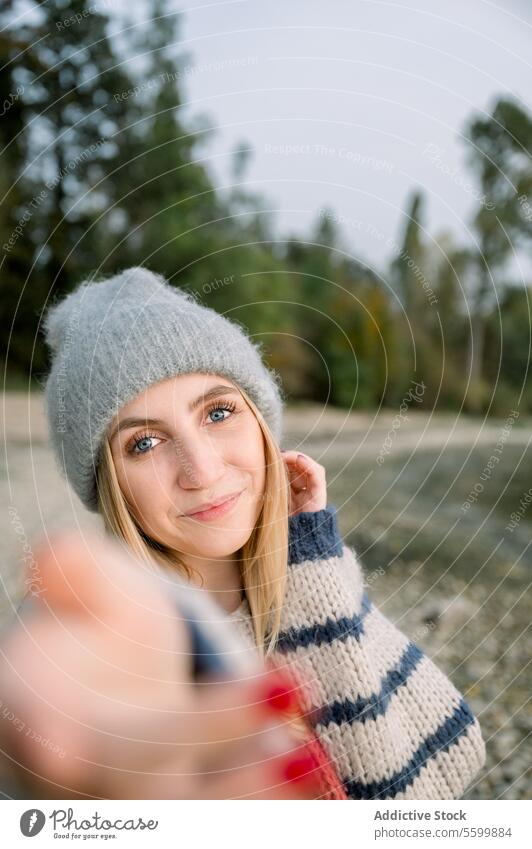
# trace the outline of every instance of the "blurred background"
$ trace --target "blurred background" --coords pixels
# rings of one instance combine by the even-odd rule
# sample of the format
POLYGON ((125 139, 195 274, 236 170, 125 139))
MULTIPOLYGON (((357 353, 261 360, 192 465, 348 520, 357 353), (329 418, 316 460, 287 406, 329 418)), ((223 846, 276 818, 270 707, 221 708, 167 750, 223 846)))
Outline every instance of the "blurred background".
POLYGON ((6 621, 24 591, 39 589, 31 562, 34 540, 60 526, 100 527, 58 476, 49 448, 42 408, 42 388, 49 364, 41 330, 43 310, 86 278, 98 278, 132 265, 145 265, 247 328, 282 378, 287 397, 285 448, 297 447, 327 466, 330 498, 338 507, 342 533, 360 555, 374 601, 446 670, 479 716, 488 746, 487 767, 468 793, 470 798, 531 798, 530 587, 532 508, 531 250, 532 246, 532 8, 527 1, 449 3, 363 0, 269 4, 240 0, 186 6, 174 0, 45 0, 3 0, 0 17, 0 258, 4 445, 0 465, 3 498, 0 621, 6 621))

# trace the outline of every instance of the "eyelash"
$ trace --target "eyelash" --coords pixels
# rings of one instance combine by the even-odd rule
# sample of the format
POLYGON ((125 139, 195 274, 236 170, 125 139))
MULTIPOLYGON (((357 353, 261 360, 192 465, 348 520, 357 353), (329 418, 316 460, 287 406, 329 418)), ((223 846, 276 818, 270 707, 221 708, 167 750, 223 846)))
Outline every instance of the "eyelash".
MULTIPOLYGON (((143 439, 150 438, 158 439, 157 434, 150 432, 146 432, 135 436, 131 445, 127 446, 127 452, 136 456, 142 456, 151 452, 147 451, 141 452, 136 452, 135 449, 137 446, 143 439)), ((207 416, 213 412, 218 410, 227 411, 234 413, 236 409, 236 404, 233 402, 218 401, 211 405, 206 412, 207 416)), ((224 418, 218 422, 212 422, 212 424, 222 423, 228 419, 224 418)))
MULTIPOLYGON (((233 413, 236 408, 236 404, 233 402, 227 401, 219 401, 212 404, 207 410, 207 415, 214 411, 221 410, 225 410, 233 413)), ((225 419, 221 420, 225 422, 225 419)))

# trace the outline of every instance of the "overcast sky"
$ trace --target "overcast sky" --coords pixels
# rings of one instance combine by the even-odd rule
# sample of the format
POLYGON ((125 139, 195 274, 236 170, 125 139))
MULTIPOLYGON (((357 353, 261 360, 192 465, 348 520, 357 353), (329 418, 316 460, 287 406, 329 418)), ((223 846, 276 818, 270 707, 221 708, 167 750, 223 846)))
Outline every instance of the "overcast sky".
MULTIPOLYGON (((183 11, 181 47, 189 53, 196 67, 180 82, 191 114, 208 114, 219 131, 202 150, 220 187, 231 183, 230 153, 236 143, 244 140, 254 151, 245 178, 252 188, 268 198, 268 208, 276 211, 277 233, 308 233, 309 226, 325 205, 332 207, 342 223, 347 245, 356 257, 380 269, 389 255, 385 240, 400 238, 408 192, 419 186, 427 193, 426 228, 432 236, 447 228, 461 241, 468 241, 468 222, 476 202, 462 134, 464 123, 474 112, 487 113, 498 95, 511 93, 531 109, 532 1, 517 0, 495 3, 484 0, 391 0, 293 0, 267 3, 262 0, 223 0, 192 5, 175 2, 169 7, 183 11)), ((118 7, 108 0, 105 8, 118 7)))

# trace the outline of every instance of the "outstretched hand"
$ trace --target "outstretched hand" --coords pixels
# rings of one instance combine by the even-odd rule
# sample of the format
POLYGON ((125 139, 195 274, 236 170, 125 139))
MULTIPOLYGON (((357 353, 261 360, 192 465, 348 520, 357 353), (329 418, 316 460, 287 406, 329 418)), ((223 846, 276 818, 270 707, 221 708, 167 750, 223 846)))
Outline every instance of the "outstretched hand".
POLYGON ((57 536, 35 554, 42 581, 40 596, 29 597, 0 644, 0 687, 4 709, 0 717, 0 747, 36 798, 95 798, 296 799, 315 798, 318 793, 316 776, 306 754, 289 729, 284 712, 294 693, 278 676, 261 671, 248 679, 195 685, 191 677, 191 649, 187 627, 152 572, 142 568, 114 544, 74 532, 57 536))

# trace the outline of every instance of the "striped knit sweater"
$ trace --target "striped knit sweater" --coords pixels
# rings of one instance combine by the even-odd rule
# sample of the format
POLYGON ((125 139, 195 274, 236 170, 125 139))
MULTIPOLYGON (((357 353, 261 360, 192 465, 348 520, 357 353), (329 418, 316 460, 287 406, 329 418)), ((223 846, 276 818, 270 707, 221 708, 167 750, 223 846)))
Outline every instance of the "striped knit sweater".
MULTIPOLYGON (((418 800, 459 798, 484 763, 485 751, 479 724, 461 694, 432 661, 373 606, 364 588, 362 572, 355 551, 344 544, 338 530, 336 507, 329 505, 321 511, 300 513, 289 518, 289 569, 280 636, 273 658, 277 664, 291 669, 310 686, 303 697, 304 708, 313 714, 316 733, 340 776, 349 799, 409 799, 418 800)), ((249 607, 246 600, 230 617, 247 643, 254 641, 249 607)))

